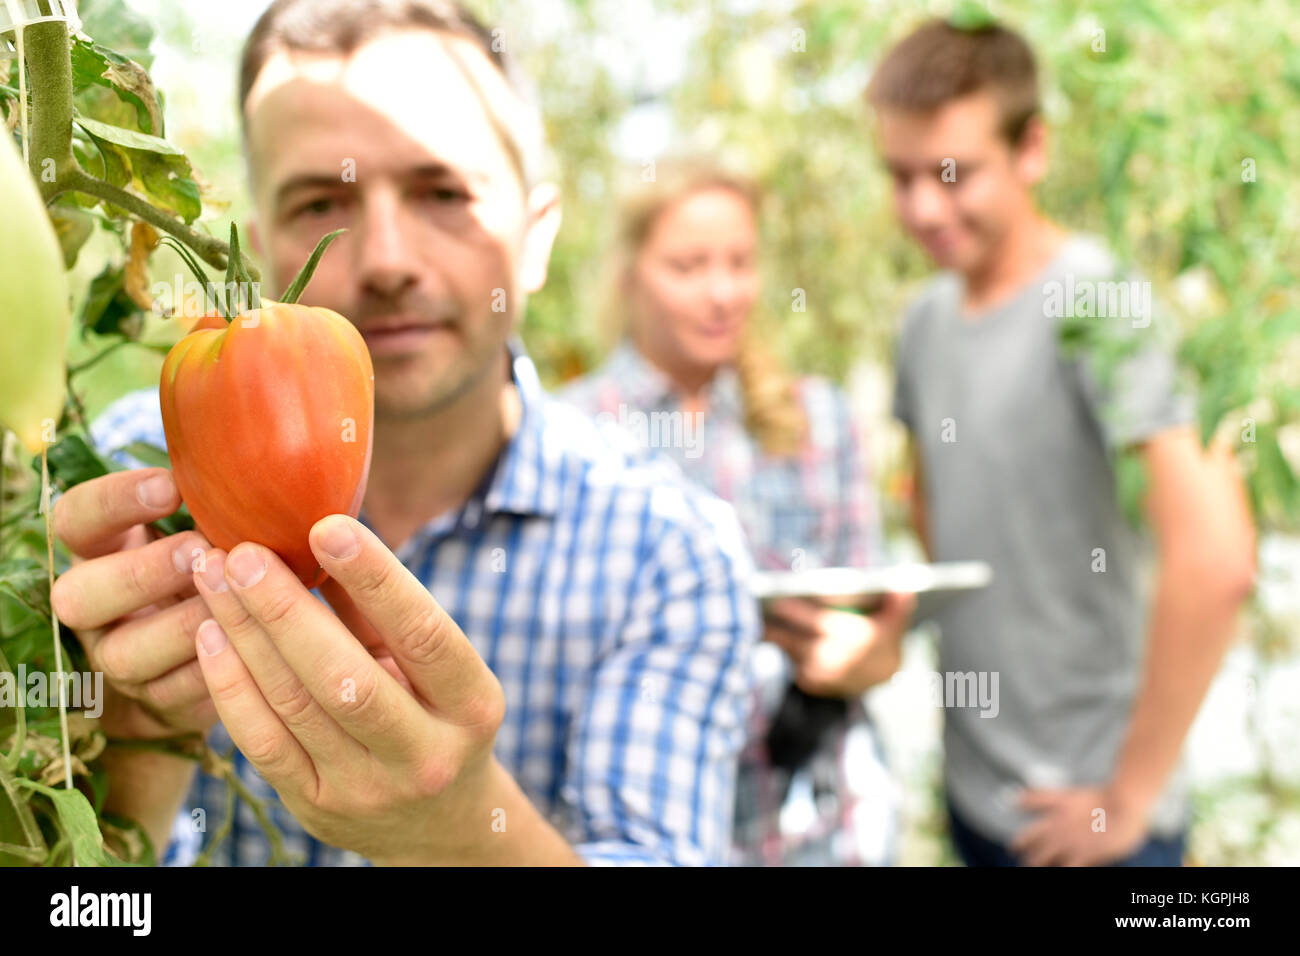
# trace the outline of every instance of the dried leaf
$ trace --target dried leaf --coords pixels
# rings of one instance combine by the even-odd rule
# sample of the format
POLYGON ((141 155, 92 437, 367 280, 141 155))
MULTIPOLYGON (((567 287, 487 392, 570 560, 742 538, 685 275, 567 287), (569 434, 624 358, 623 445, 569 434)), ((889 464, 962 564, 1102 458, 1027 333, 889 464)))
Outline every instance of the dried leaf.
POLYGON ((135 221, 132 226, 125 276, 124 287, 131 300, 145 312, 154 311, 154 302, 149 289, 150 285, 148 268, 150 252, 158 245, 158 234, 152 225, 142 221, 135 221))

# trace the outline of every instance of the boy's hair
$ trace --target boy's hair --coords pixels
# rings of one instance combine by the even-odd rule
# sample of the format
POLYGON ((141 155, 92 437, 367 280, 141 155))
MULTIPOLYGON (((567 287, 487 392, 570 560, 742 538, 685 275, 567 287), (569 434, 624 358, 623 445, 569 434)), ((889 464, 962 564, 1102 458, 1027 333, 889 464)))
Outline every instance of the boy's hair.
POLYGON ((878 66, 866 90, 866 98, 873 106, 917 112, 931 112, 951 101, 979 91, 990 91, 1000 107, 1000 133, 1013 145, 1017 144, 1028 122, 1039 110, 1038 78, 1034 56, 1026 41, 1016 32, 994 23, 963 30, 940 18, 923 24, 892 48, 878 66))
MULTIPOLYGON (((380 34, 401 29, 425 29, 468 39, 498 68, 523 107, 509 124, 490 107, 487 97, 479 90, 479 98, 516 164, 525 185, 532 186, 540 176, 546 156, 542 123, 530 85, 504 50, 498 31, 490 30, 457 0, 275 0, 256 22, 243 47, 239 75, 239 110, 246 131, 244 108, 251 90, 270 56, 280 49, 347 56, 380 34)), ((460 69, 474 89, 479 88, 463 65, 460 69)))

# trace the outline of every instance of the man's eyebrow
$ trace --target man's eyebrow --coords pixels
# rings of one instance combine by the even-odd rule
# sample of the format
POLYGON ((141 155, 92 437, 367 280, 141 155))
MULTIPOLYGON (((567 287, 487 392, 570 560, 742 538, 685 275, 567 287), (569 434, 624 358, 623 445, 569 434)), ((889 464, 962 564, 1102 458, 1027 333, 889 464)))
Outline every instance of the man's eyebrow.
MULTIPOLYGON (((300 173, 287 178, 275 191, 275 202, 281 205, 291 193, 312 188, 335 187, 345 183, 339 174, 310 173, 300 173)), ((444 163, 435 160, 410 167, 400 172, 399 178, 405 180, 433 179, 451 176, 461 178, 474 183, 480 183, 487 177, 470 172, 463 173, 444 163)))
POLYGON ((340 174, 305 173, 292 176, 279 185, 275 191, 274 200, 277 205, 283 203, 288 196, 295 192, 310 188, 329 187, 340 185, 343 181, 340 174))

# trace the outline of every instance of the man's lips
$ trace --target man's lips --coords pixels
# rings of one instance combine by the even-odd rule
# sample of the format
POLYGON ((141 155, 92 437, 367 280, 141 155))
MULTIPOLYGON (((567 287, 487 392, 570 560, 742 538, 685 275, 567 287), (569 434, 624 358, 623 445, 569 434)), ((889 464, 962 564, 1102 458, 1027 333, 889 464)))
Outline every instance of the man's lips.
POLYGON ((451 323, 422 320, 388 320, 371 323, 359 329, 372 355, 391 355, 421 350, 436 336, 450 332, 453 327, 451 323))

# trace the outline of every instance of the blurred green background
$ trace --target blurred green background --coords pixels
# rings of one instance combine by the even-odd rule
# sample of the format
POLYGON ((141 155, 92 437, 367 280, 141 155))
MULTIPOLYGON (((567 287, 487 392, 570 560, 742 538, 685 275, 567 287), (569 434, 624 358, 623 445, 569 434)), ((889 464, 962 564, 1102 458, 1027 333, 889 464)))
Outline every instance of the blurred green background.
MULTIPOLYGON (((1237 432, 1249 417, 1259 439, 1241 451, 1263 528, 1260 597, 1250 614, 1249 639, 1231 653, 1188 743, 1198 813, 1190 860, 1215 864, 1300 862, 1300 759, 1297 755, 1300 609, 1294 596, 1300 512, 1300 275, 1300 4, 1284 0, 1225 5, 1197 0, 1099 0, 1089 5, 1008 0, 989 9, 1025 34, 1039 55, 1053 166, 1040 194, 1045 210, 1069 227, 1099 233, 1149 277, 1184 332, 1183 359, 1200 384, 1203 423, 1237 432)), ((829 376, 849 388, 861 415, 894 540, 908 546, 895 493, 899 432, 887 417, 890 345, 902 307, 929 267, 894 222, 888 180, 873 154, 869 117, 860 97, 875 58, 922 19, 952 12, 952 3, 631 0, 471 2, 535 80, 566 206, 548 284, 530 303, 522 334, 547 383, 579 374, 601 359, 595 310, 612 198, 621 179, 662 155, 689 150, 714 151, 762 183, 764 298, 760 321, 792 370, 829 376), (806 312, 791 309, 795 289, 805 291, 806 312)), ((145 61, 166 98, 167 136, 186 151, 207 188, 204 219, 218 235, 248 215, 234 101, 236 60, 243 39, 265 0, 227 0, 220 4, 87 0, 81 4, 88 32, 145 61)), ((936 800, 939 714, 894 684, 872 692, 908 800, 904 863, 950 862, 936 800)), ((78 379, 91 417, 127 389, 156 384, 162 356, 123 348, 78 379)), ((86 248, 76 267, 83 288, 118 247, 108 240, 86 248)), ((909 639, 906 668, 934 668, 932 640, 920 633, 909 639)), ((155 277, 170 282, 180 266, 166 251, 155 256, 155 277)), ((152 318, 145 338, 166 343, 176 333, 152 318)), ((103 348, 91 337, 69 357, 74 364, 103 348)))

